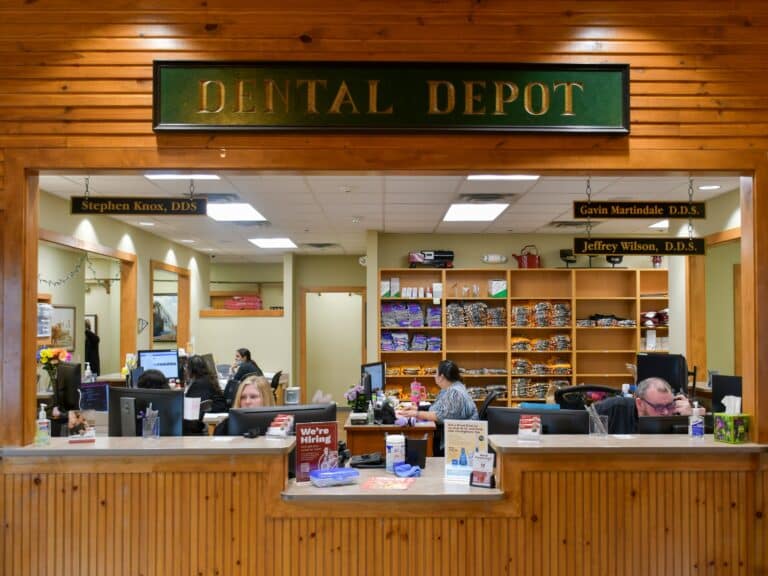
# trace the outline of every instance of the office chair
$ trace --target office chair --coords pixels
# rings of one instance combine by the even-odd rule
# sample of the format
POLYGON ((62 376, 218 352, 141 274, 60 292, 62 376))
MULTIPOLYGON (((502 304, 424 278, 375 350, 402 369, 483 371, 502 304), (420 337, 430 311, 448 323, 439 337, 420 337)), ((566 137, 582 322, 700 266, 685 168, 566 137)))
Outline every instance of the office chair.
POLYGON ((271 386, 273 395, 276 402, 278 401, 277 394, 277 390, 279 386, 280 382, 280 378, 283 371, 277 371, 272 378, 271 382, 271 386))
POLYGON ((501 391, 493 390, 487 394, 485 399, 482 404, 478 412, 480 420, 487 420, 487 411, 489 406, 495 399, 499 397, 501 391))
POLYGON ((229 364, 216 364, 216 371, 220 378, 228 378, 230 373, 231 367, 229 364))
POLYGON ((202 401, 200 404, 200 412, 203 413, 210 412, 212 408, 213 404, 213 400, 211 399, 207 399, 209 400, 202 401))
POLYGON ((608 397, 619 395, 621 391, 612 387, 600 385, 579 385, 577 386, 568 386, 558 389, 555 393, 555 402, 559 405, 561 409, 578 410, 583 410, 588 405, 608 397))
POLYGON ((680 354, 641 353, 637 355, 637 381, 639 382, 647 378, 654 377, 662 378, 667 381, 675 394, 681 393, 688 394, 688 379, 692 376, 694 384, 691 388, 691 400, 695 395, 695 385, 697 370, 695 366, 692 371, 688 370, 687 363, 684 355, 680 354))

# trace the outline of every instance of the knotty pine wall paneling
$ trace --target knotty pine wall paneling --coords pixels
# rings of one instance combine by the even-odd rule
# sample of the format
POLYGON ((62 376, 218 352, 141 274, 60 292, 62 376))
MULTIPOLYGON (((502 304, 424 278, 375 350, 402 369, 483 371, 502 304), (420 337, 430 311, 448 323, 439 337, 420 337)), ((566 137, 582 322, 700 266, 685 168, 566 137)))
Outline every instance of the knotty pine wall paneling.
MULTIPOLYGON (((748 175, 765 168, 768 130, 768 4, 760 0, 731 1, 695 0, 618 2, 561 0, 525 4, 511 0, 373 1, 366 2, 289 0, 277 6, 234 0, 172 0, 159 5, 148 0, 110 2, 51 0, 32 2, 9 0, 0 3, 0 206, 6 206, 10 241, 28 232, 17 198, 25 192, 21 177, 7 173, 17 157, 22 174, 39 169, 114 170, 135 167, 264 169, 411 170, 523 169, 560 172, 729 170, 748 175), (620 62, 631 65, 631 136, 596 136, 479 134, 475 135, 277 134, 153 134, 151 127, 151 64, 154 59, 236 60, 311 60, 574 63, 620 62), (222 160, 216 152, 223 147, 228 155, 222 160)), ((31 395, 20 390, 33 385, 33 340, 25 337, 20 355, 8 346, 35 300, 19 283, 31 283, 35 276, 21 258, 34 258, 34 252, 6 248, 1 281, 4 287, 4 351, 0 420, 7 423, 0 441, 15 443, 31 439, 31 395)), ((768 269, 744 270, 744 278, 753 278, 754 312, 745 321, 744 334, 760 348, 768 335, 768 269)), ((746 354, 745 381, 768 382, 768 354, 746 354)), ((760 439, 768 440, 768 392, 763 384, 745 403, 759 411, 760 439)), ((757 226, 743 241, 752 244, 750 267, 768 250, 768 230, 757 226)), ((757 179, 754 197, 758 203, 768 192, 768 182, 757 179)))

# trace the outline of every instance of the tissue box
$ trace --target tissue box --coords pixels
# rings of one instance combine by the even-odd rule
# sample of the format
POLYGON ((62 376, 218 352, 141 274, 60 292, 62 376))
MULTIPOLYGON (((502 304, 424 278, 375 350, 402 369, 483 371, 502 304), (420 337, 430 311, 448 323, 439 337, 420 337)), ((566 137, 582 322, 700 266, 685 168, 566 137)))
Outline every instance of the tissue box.
POLYGON ((736 414, 714 413, 714 440, 717 441, 731 443, 744 443, 748 441, 749 418, 748 414, 736 414))

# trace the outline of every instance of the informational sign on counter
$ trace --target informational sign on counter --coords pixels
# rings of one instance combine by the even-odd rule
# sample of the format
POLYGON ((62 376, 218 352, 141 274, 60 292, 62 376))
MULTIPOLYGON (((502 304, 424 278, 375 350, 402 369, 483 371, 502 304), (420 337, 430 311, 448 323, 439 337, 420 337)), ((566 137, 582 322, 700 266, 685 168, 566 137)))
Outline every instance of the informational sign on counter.
POLYGON ((706 219, 705 203, 701 202, 694 203, 684 202, 640 202, 618 201, 574 201, 573 218, 627 219, 658 219, 681 218, 706 219))
POLYGON ((207 215, 207 198, 185 198, 125 197, 78 196, 71 198, 71 214, 136 215, 160 215, 164 216, 179 215, 207 215))
POLYGON ((595 238, 575 237, 574 242, 574 253, 590 255, 705 255, 705 239, 697 238, 690 239, 686 238, 595 238))

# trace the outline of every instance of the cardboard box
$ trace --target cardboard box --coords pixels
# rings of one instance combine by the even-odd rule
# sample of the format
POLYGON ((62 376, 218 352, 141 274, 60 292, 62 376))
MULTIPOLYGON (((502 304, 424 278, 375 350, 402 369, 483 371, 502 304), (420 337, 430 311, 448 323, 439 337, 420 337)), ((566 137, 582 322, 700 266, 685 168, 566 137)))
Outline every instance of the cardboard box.
POLYGON ((386 280, 382 280, 380 284, 380 297, 385 298, 390 297, 390 281, 386 280))
POLYGON ((735 444, 740 443, 744 443, 748 441, 749 422, 749 415, 745 414, 736 414, 714 413, 714 440, 717 441, 735 444))
POLYGON ((495 298, 506 298, 508 293, 507 290, 507 280, 489 280, 488 285, 488 292, 490 297, 495 298))

